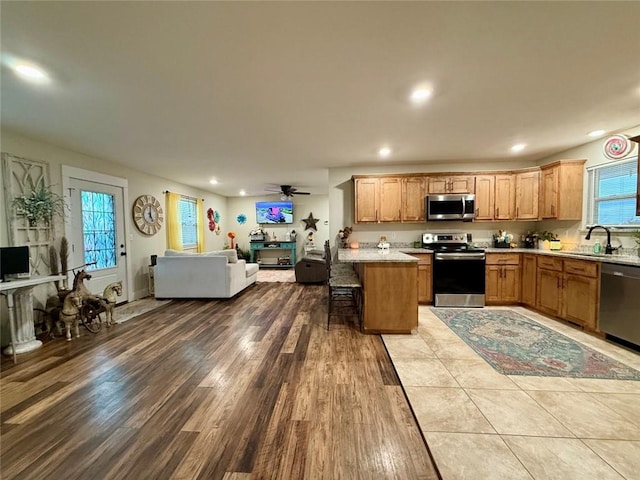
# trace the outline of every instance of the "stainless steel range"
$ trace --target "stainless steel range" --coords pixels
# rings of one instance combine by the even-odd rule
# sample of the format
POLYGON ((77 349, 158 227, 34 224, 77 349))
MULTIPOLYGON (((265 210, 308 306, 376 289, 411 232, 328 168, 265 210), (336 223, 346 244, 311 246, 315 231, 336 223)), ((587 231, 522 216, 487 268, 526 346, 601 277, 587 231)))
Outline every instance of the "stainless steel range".
POLYGON ((434 306, 439 307, 483 307, 485 303, 485 250, 471 247, 472 235, 467 233, 458 232, 454 233, 424 233, 422 239, 422 247, 434 251, 433 278, 434 306))

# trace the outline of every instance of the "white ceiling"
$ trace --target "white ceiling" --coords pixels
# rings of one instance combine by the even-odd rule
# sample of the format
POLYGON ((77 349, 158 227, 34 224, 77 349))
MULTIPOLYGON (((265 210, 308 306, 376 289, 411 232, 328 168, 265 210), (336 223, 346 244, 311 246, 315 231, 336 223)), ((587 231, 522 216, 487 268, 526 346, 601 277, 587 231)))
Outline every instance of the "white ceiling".
POLYGON ((327 193, 328 167, 380 165, 376 153, 381 144, 390 144, 395 154, 384 162, 403 164, 455 161, 514 160, 509 146, 522 141, 529 146, 516 158, 531 161, 593 140, 586 133, 599 128, 610 133, 640 125, 640 63, 636 57, 640 44, 640 2, 160 2, 1 2, 2 65, 2 126, 38 139, 227 196, 236 196, 242 187, 251 195, 261 195, 268 184, 290 184, 313 193, 327 193), (44 87, 22 82, 3 63, 12 56, 35 61, 50 72, 54 82, 44 87), (435 96, 424 108, 415 108, 406 101, 410 87, 422 81, 432 84, 435 96), (212 187, 207 181, 214 175, 221 183, 212 187))

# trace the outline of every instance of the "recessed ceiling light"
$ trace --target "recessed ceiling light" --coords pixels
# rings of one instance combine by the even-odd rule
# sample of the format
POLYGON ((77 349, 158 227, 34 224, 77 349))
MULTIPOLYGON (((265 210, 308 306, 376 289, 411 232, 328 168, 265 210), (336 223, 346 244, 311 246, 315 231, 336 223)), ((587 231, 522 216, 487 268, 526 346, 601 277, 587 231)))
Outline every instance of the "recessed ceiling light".
POLYGON ((218 183, 218 182, 215 178, 211 178, 213 179, 210 179, 209 183, 213 185, 219 184, 218 183))
POLYGON ((378 154, 381 158, 386 158, 390 156, 392 152, 391 148, 385 146, 379 149, 378 154))
POLYGON ((26 80, 38 83, 45 83, 49 81, 49 76, 44 70, 37 66, 29 63, 19 62, 12 65, 13 70, 22 78, 26 80))
POLYGON ((515 152, 519 152, 523 150, 526 146, 526 144, 524 144, 520 143, 522 144, 517 144, 512 146, 511 149, 511 151, 515 152))
POLYGON ((601 136, 605 134, 605 131, 603 130, 595 130, 588 133, 588 136, 593 137, 597 137, 601 136))
POLYGON ((246 191, 243 189, 239 191, 239 195, 242 196, 246 196, 246 191))
POLYGON ((417 104, 421 104, 427 101, 431 97, 433 92, 430 88, 424 86, 420 86, 413 89, 410 95, 410 99, 412 103, 417 104))

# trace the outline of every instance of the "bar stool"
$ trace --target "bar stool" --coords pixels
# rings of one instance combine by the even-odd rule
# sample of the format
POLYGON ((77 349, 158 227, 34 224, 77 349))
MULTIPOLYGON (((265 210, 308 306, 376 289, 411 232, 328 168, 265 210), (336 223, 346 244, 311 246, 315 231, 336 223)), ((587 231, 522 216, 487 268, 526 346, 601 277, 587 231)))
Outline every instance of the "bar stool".
POLYGON ((350 264, 333 263, 330 248, 328 240, 325 243, 325 260, 327 265, 328 275, 328 282, 327 330, 329 331, 331 315, 334 314, 334 307, 341 302, 347 301, 352 305, 355 310, 355 314, 358 318, 359 325, 361 328, 362 298, 362 285, 357 275, 350 264))

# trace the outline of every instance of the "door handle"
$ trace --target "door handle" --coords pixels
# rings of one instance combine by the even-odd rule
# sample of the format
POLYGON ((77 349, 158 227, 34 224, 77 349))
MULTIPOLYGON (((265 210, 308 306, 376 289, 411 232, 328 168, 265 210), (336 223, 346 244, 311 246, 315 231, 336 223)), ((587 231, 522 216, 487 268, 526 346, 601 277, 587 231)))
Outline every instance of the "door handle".
POLYGON ((126 252, 122 252, 121 251, 120 256, 126 256, 126 252))

